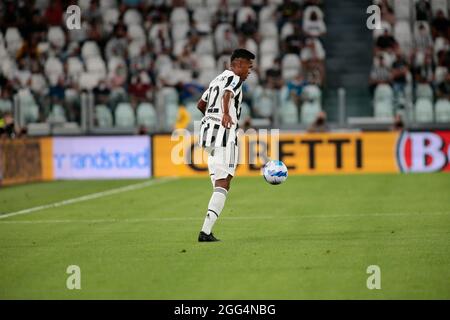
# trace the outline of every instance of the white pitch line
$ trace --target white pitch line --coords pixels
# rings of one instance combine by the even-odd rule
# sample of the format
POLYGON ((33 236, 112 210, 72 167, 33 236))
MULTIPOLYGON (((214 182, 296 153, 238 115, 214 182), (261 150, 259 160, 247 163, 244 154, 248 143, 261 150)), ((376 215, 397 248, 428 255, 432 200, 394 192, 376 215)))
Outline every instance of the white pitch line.
MULTIPOLYGON (((289 217, 259 216, 231 216, 233 217, 226 216, 219 218, 222 220, 270 220, 275 219, 279 221, 305 219, 305 218, 318 219, 341 218, 354 218, 377 217, 386 217, 393 216, 391 217, 406 216, 427 216, 450 215, 450 212, 433 212, 429 213, 381 213, 361 214, 349 215, 351 214, 335 215, 301 215, 289 217)), ((199 221, 204 219, 203 215, 198 217, 189 217, 155 218, 131 219, 75 219, 53 220, 24 220, 0 221, 0 224, 37 224, 80 223, 131 223, 148 222, 195 221, 199 221)))
POLYGON ((0 215, 0 219, 3 219, 15 216, 27 214, 47 209, 54 208, 76 203, 97 199, 103 197, 125 192, 140 189, 151 186, 155 185, 159 185, 165 183, 175 180, 177 178, 166 178, 164 179, 152 180, 141 183, 130 185, 123 187, 95 193, 79 197, 45 205, 30 208, 14 212, 4 214, 0 215))

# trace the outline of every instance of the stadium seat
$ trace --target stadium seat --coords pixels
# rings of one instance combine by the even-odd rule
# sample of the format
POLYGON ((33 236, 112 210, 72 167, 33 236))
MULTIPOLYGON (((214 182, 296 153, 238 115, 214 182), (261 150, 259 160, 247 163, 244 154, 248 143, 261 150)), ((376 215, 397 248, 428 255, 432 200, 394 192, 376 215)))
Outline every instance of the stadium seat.
POLYGON ((118 22, 120 14, 118 9, 116 8, 109 8, 104 11, 103 16, 104 29, 109 32, 112 32, 114 25, 116 25, 118 22))
POLYGON ((9 27, 6 31, 5 36, 4 36, 6 44, 6 48, 8 52, 11 56, 15 56, 17 52, 22 46, 23 40, 21 35, 16 27, 9 27))
POLYGON ((199 57, 199 66, 201 70, 215 70, 216 68, 216 61, 212 55, 203 55, 199 57))
POLYGON ((135 123, 135 116, 132 108, 130 104, 123 102, 118 104, 115 111, 115 123, 116 127, 126 128, 129 127, 134 127, 135 123))
POLYGON ((100 51, 98 46, 96 42, 94 41, 86 41, 83 45, 81 49, 81 54, 83 59, 86 60, 91 57, 101 56, 100 55, 100 51))
POLYGON ((392 118, 394 114, 394 107, 392 101, 386 100, 379 100, 381 101, 376 101, 374 105, 374 114, 375 118, 392 118))
POLYGON ((381 84, 377 86, 374 93, 374 98, 375 102, 382 101, 392 101, 394 97, 394 93, 392 87, 386 84, 381 84))
POLYGON ((244 22, 245 23, 247 21, 249 16, 253 19, 252 20, 256 21, 256 14, 254 10, 250 7, 249 6, 246 6, 242 7, 238 10, 237 15, 236 22, 237 28, 240 28, 244 22))
POLYGON ((441 123, 450 123, 450 102, 446 99, 439 99, 436 103, 435 108, 436 118, 436 122, 441 123))
POLYGON ((437 16, 436 15, 439 10, 442 10, 445 16, 448 17, 448 4, 447 0, 431 0, 431 5, 433 16, 437 16))
POLYGON ((142 25, 142 18, 141 14, 138 10, 131 8, 125 12, 125 13, 123 17, 123 21, 128 27, 134 24, 142 25))
POLYGON ((47 118, 47 122, 56 123, 62 123, 67 121, 64 108, 60 105, 58 104, 54 104, 48 117, 47 118))
POLYGON ((423 98, 416 100, 415 107, 415 118, 416 122, 421 123, 426 123, 433 122, 433 105, 431 101, 427 99, 423 98))
POLYGON ((165 106, 165 126, 167 130, 173 130, 175 125, 177 121, 178 113, 178 104, 170 103, 165 106))
POLYGON ((279 53, 279 49, 278 42, 276 39, 270 38, 264 38, 261 43, 260 46, 260 54, 263 55, 272 55, 277 56, 279 53))
POLYGON ((184 25, 188 25, 189 23, 189 16, 187 11, 186 8, 182 7, 177 7, 173 9, 170 16, 170 22, 173 26, 179 24, 184 25))
POLYGON ((58 58, 54 57, 50 57, 46 60, 44 68, 45 75, 49 78, 50 82, 50 84, 55 85, 58 81, 59 77, 63 76, 64 75, 63 70, 63 66, 61 62, 58 58))
POLYGON ((83 64, 82 64, 81 60, 77 57, 69 57, 67 61, 67 69, 68 75, 76 79, 77 79, 84 70, 83 64))
POLYGON ((398 20, 405 20, 409 21, 411 19, 413 10, 412 1, 398 0, 394 0, 394 9, 395 15, 398 20))
POLYGON ((278 39, 278 30, 276 25, 275 22, 266 22, 262 24, 261 24, 259 28, 259 31, 262 37, 262 39, 274 39, 276 42, 278 39))
POLYGON ((319 87, 315 85, 307 85, 303 90, 303 91, 302 95, 308 100, 314 104, 320 105, 319 106, 320 109, 321 107, 321 105, 322 93, 319 87))
POLYGON ((115 0, 100 0, 100 8, 103 11, 107 9, 116 8, 117 6, 117 1, 115 0))
POLYGON ((106 67, 105 63, 101 57, 92 57, 86 60, 86 68, 89 73, 97 75, 98 79, 102 79, 106 77, 106 67))
POLYGON ((246 120, 251 117, 251 112, 250 108, 248 104, 244 102, 242 102, 241 106, 241 110, 239 122, 240 125, 243 125, 246 120))
POLYGON ((313 123, 317 117, 321 110, 320 105, 316 103, 310 102, 307 101, 302 104, 301 109, 301 123, 305 125, 309 125, 313 123))
POLYGON ((281 66, 282 71, 282 75, 284 80, 290 80, 296 77, 301 71, 301 62, 299 56, 295 54, 288 54, 283 57, 282 62, 282 68, 281 66))
POLYGON ((149 38, 147 39, 151 42, 155 41, 158 37, 160 32, 162 32, 163 37, 167 39, 169 38, 169 31, 167 25, 163 23, 155 23, 151 28, 149 34, 149 38))
POLYGON ((186 3, 189 8, 192 9, 202 8, 203 6, 203 0, 186 0, 186 3))
POLYGON ((63 48, 65 44, 65 36, 63 31, 61 27, 57 26, 53 26, 49 28, 47 36, 49 42, 59 49, 63 48))
POLYGON ((29 89, 21 89, 18 93, 18 99, 21 110, 20 115, 21 113, 22 123, 28 123, 37 122, 37 121, 39 117, 39 108, 36 103, 34 98, 29 89))
POLYGON ((422 98, 427 99, 432 102, 434 101, 433 91, 430 85, 428 84, 417 84, 416 89, 416 99, 420 99, 422 98))
POLYGON ((443 66, 437 66, 435 72, 435 80, 437 84, 438 84, 442 83, 445 79, 448 73, 448 71, 447 67, 443 66))
POLYGON ((269 4, 271 5, 263 6, 259 12, 259 23, 261 24, 267 22, 274 21, 275 19, 275 15, 277 7, 275 5, 269 4))
POLYGON ((211 16, 207 7, 202 6, 195 8, 193 15, 193 19, 197 24, 197 26, 203 26, 200 28, 203 28, 207 26, 207 28, 210 28, 211 18, 211 16))
POLYGON ((140 103, 137 109, 137 123, 139 126, 143 126, 149 128, 156 128, 157 124, 157 117, 156 112, 152 104, 148 103, 140 103))
POLYGON ((96 74, 91 73, 87 72, 83 72, 80 74, 79 81, 79 85, 81 89, 91 90, 95 88, 95 87, 98 83, 98 79, 99 80, 96 74))
POLYGON ((281 124, 294 124, 298 123, 298 109, 295 104, 296 103, 292 102, 289 98, 289 100, 283 104, 279 110, 281 124))
POLYGON ((144 31, 144 30, 141 25, 137 24, 133 24, 128 27, 128 34, 129 38, 133 41, 138 41, 144 44, 145 44, 146 38, 144 31))
POLYGON ((290 22, 288 22, 284 24, 281 30, 281 39, 284 40, 289 36, 294 34, 294 27, 292 23, 290 22))
POLYGON ((195 122, 193 121, 200 121, 203 117, 202 113, 197 108, 197 103, 193 102, 190 102, 186 104, 186 109, 189 113, 191 116, 191 124, 195 122))
POLYGON ((12 102, 11 100, 1 99, 0 100, 0 114, 4 112, 12 112, 13 108, 12 102))
POLYGON ((171 31, 172 38, 174 41, 186 39, 187 38, 187 34, 189 30, 189 25, 187 24, 176 24, 171 26, 171 31))
POLYGON ((214 47, 213 40, 212 36, 208 36, 202 36, 199 42, 196 47, 196 54, 199 55, 213 55, 214 53, 214 47))
POLYGON ((405 54, 409 54, 409 52, 411 52, 413 42, 411 30, 410 25, 408 21, 397 21, 394 27, 394 36, 402 50, 405 54))
POLYGON ((16 65, 15 60, 13 60, 8 57, 7 58, 2 61, 3 60, 0 60, 1 66, 0 64, 1 69, 1 73, 8 79, 11 80, 14 78, 17 66, 16 65))
POLYGON ((109 108, 105 105, 97 105, 95 109, 98 127, 103 128, 109 128, 113 127, 113 117, 111 112, 109 108))

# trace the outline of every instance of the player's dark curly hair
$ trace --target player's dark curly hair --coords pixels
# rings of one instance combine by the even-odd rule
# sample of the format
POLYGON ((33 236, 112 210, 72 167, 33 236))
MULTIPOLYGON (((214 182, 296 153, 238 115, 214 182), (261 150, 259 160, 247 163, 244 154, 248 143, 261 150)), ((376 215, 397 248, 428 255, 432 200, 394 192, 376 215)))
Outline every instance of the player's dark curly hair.
POLYGON ((241 49, 238 49, 234 50, 231 56, 231 62, 235 60, 236 59, 241 58, 249 60, 255 59, 255 55, 251 52, 245 49, 239 48, 241 49))

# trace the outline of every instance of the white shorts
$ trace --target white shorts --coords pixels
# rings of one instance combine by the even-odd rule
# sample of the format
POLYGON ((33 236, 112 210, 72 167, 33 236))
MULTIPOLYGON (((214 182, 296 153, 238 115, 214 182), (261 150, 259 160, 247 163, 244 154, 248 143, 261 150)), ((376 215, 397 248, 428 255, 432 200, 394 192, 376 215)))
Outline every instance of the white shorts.
POLYGON ((213 180, 217 180, 224 179, 228 177, 228 175, 234 176, 238 160, 238 147, 234 143, 230 143, 225 147, 210 147, 204 148, 208 154, 208 165, 209 173, 213 180))

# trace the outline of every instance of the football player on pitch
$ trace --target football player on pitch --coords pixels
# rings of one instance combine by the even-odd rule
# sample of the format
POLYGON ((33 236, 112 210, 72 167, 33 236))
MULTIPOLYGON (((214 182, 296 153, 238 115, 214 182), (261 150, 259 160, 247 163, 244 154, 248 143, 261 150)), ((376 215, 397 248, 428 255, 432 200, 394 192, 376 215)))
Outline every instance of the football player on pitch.
POLYGON ((252 68, 252 61, 256 55, 244 49, 236 49, 231 56, 230 70, 226 70, 213 80, 198 102, 198 108, 204 115, 201 122, 199 137, 199 144, 208 152, 208 167, 213 187, 213 193, 210 199, 207 212, 202 229, 198 238, 199 242, 219 241, 211 231, 224 206, 231 180, 234 175, 238 159, 237 135, 238 123, 241 111, 241 104, 243 95, 242 84, 247 78, 252 68))

